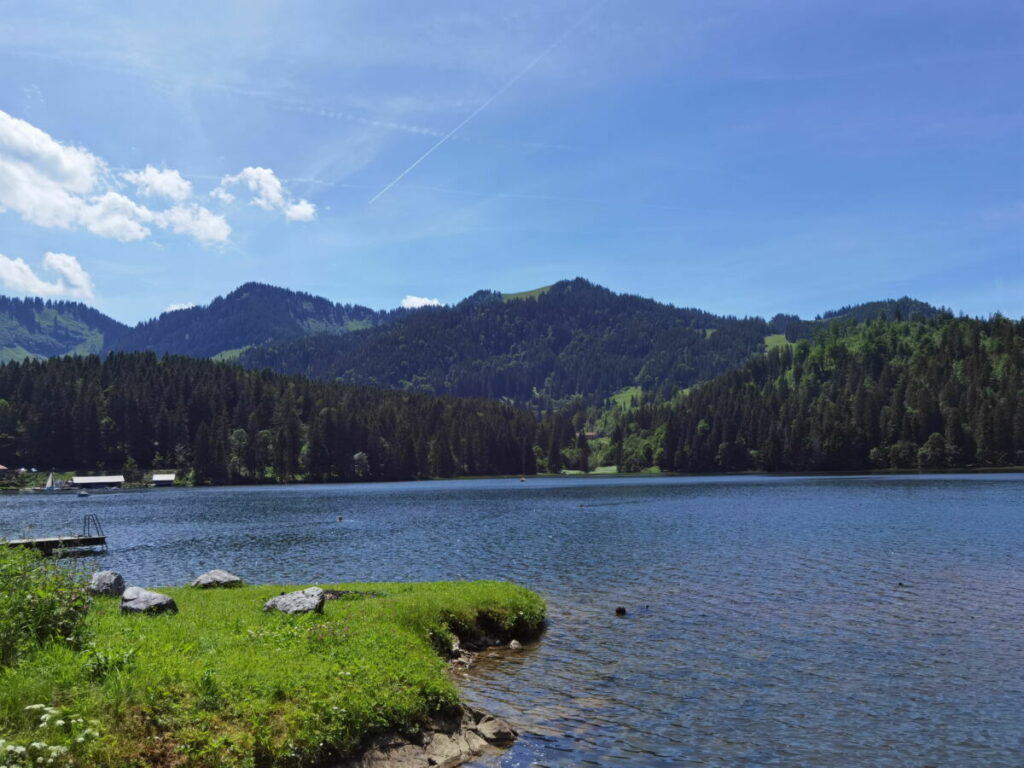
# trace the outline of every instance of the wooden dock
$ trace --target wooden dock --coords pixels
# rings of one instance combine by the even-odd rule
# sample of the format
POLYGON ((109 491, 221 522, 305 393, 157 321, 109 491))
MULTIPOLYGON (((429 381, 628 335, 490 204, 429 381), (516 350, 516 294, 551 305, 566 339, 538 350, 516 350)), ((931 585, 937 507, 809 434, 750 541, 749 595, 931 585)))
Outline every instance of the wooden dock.
POLYGON ((18 546, 34 548, 41 551, 46 555, 50 555, 59 550, 66 550, 99 547, 105 550, 107 545, 105 536, 101 535, 87 536, 70 535, 66 536, 10 540, 4 543, 8 546, 14 547, 18 546))
POLYGON ((43 554, 48 556, 57 552, 90 548, 99 548, 105 552, 107 548, 107 539, 98 518, 95 514, 86 514, 83 518, 82 535, 70 534, 62 536, 16 539, 2 542, 11 547, 28 547, 40 550, 43 554))

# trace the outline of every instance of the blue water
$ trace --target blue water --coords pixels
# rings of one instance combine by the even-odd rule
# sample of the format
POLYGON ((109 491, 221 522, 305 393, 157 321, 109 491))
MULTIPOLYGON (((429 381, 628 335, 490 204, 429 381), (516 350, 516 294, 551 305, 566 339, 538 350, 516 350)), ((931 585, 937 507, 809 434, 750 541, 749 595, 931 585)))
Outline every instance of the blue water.
POLYGON ((549 602, 550 627, 541 642, 520 652, 487 654, 460 683, 467 698, 516 722, 523 735, 507 754, 478 765, 793 766, 1024 767, 1024 475, 944 476, 819 478, 578 478, 270 488, 125 491, 80 498, 59 493, 0 496, 0 536, 53 534, 80 526, 82 512, 98 513, 112 544, 101 565, 122 571, 130 583, 149 586, 185 582, 210 567, 226 568, 255 583, 495 578, 513 580, 539 591, 549 602))

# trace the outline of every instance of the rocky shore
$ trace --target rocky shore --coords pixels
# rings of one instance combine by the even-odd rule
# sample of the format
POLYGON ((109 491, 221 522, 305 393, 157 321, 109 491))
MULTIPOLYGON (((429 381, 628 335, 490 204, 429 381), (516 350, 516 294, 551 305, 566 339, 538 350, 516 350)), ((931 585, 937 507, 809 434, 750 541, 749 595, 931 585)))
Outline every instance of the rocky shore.
POLYGON ((439 715, 432 718, 427 728, 414 737, 391 735, 375 738, 359 758, 340 764, 337 768, 453 768, 487 753, 499 753, 513 744, 518 733, 507 721, 464 705, 460 711, 449 715, 439 715))

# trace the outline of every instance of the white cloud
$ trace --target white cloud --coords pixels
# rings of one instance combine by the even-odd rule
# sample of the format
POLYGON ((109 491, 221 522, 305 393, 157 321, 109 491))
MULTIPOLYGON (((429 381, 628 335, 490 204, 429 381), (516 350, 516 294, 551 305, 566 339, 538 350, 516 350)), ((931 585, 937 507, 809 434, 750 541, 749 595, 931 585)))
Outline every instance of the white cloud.
POLYGON ((288 220, 295 221, 310 221, 314 219, 316 215, 316 206, 304 199, 296 203, 289 205, 285 210, 285 216, 288 220))
POLYGON ((188 309, 192 308, 196 306, 194 303, 173 303, 168 305, 164 311, 165 313, 188 309))
POLYGON ((221 189, 240 183, 245 184, 255 195, 250 203, 266 210, 281 208, 285 205, 284 199, 283 186, 272 169, 259 167, 246 167, 239 173, 233 176, 224 176, 221 181, 221 189))
POLYGON ((170 169, 160 170, 151 165, 147 165, 144 170, 128 172, 121 174, 122 178, 131 183, 136 185, 138 193, 146 197, 165 197, 180 204, 192 195, 192 186, 190 182, 183 178, 177 170, 170 169))
POLYGON ((150 230, 140 222, 152 220, 152 212, 121 194, 110 191, 86 201, 81 201, 77 214, 77 222, 96 235, 116 239, 123 242, 143 239, 149 236, 150 230))
POLYGON ((83 204, 82 196, 89 194, 97 188, 105 167, 101 160, 83 149, 66 146, 52 139, 49 135, 28 123, 0 111, 0 207, 17 212, 26 220, 39 226, 69 228, 76 225, 79 212, 83 204))
POLYGON ((13 117, 0 110, 0 155, 6 164, 26 166, 32 171, 46 177, 71 192, 79 194, 87 193, 95 187, 99 174, 105 169, 102 161, 84 149, 64 145, 56 141, 46 133, 25 121, 13 117))
POLYGON ((209 193, 211 197, 213 197, 227 204, 234 202, 235 196, 221 187, 217 187, 209 193))
POLYGON ((234 202, 235 197, 227 188, 237 185, 244 185, 254 194, 249 203, 265 210, 282 210, 288 220, 301 221, 311 221, 316 216, 316 206, 303 198, 294 203, 287 199, 283 185, 272 169, 260 167, 246 167, 237 174, 224 176, 221 180, 220 185, 209 194, 226 203, 234 202))
POLYGON ((435 298, 434 299, 409 295, 407 295, 401 302, 401 307, 406 308, 419 308, 427 306, 443 306, 443 302, 435 298))
POLYGON ((152 221, 162 228, 169 229, 176 233, 190 235, 200 242, 205 244, 226 242, 232 230, 225 217, 214 213, 203 207, 197 205, 187 206, 176 206, 165 211, 154 213, 152 221))
MULTIPOLYGON (((84 149, 63 144, 29 123, 0 110, 0 213, 10 209, 32 224, 47 228, 84 229, 98 236, 126 242, 141 240, 151 236, 154 227, 191 237, 204 244, 225 243, 233 231, 225 217, 197 204, 184 205, 192 194, 192 184, 177 171, 147 165, 143 170, 123 172, 119 178, 136 185, 138 196, 169 198, 175 205, 162 210, 156 210, 140 203, 118 190, 123 187, 104 161, 84 149)), ((222 187, 242 183, 254 193, 253 203, 262 208, 281 210, 288 220, 309 221, 316 217, 316 206, 305 200, 293 201, 287 198, 282 185, 271 169, 249 167, 235 176, 225 176, 211 195, 229 204, 235 197, 222 187)))
POLYGON ((6 287, 16 292, 41 296, 68 296, 89 299, 94 299, 94 288, 91 278, 85 271, 75 257, 62 253, 47 252, 44 257, 43 267, 57 274, 57 279, 53 282, 48 282, 35 274, 31 267, 20 258, 12 259, 0 254, 0 282, 6 287))
MULTIPOLYGON (((125 242, 145 239, 152 233, 149 224, 193 237, 203 243, 225 242, 231 231, 224 217, 198 206, 185 207, 178 205, 164 211, 155 211, 114 190, 106 164, 99 158, 83 149, 62 144, 31 124, 0 111, 0 210, 8 209, 21 215, 23 219, 39 226, 68 229, 83 228, 96 235, 125 242)), ((123 178, 136 184, 140 194, 165 196, 180 201, 191 195, 191 184, 173 170, 160 171, 148 165, 144 171, 123 173, 123 178)))

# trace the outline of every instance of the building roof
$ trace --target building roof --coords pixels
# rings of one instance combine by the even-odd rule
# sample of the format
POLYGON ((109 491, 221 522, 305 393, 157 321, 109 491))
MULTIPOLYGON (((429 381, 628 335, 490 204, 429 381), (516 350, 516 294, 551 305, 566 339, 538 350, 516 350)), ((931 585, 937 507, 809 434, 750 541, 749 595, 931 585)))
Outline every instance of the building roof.
POLYGON ((158 473, 154 472, 152 478, 153 482, 172 482, 175 480, 176 474, 175 472, 165 473, 158 473))
POLYGON ((110 475, 106 476, 73 476, 72 483, 77 485, 82 484, 103 484, 122 483, 126 481, 123 475, 110 475))

